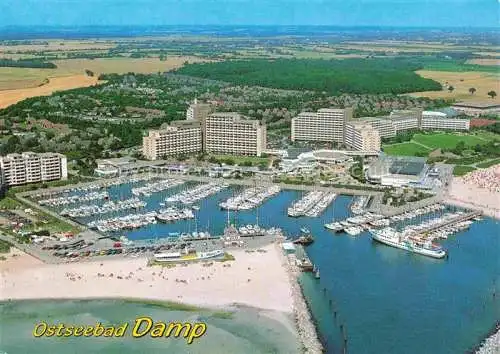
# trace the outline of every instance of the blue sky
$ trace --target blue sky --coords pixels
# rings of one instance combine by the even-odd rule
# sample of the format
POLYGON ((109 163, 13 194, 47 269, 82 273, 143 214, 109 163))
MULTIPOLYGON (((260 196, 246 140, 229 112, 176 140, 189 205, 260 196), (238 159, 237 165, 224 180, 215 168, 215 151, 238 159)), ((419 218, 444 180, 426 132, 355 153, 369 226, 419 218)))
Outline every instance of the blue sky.
POLYGON ((51 25, 76 26, 99 25, 177 25, 181 24, 194 25, 198 24, 229 25, 304 25, 387 26, 466 27, 499 27, 500 0, 95 0, 0 0, 0 26, 17 25, 51 25))

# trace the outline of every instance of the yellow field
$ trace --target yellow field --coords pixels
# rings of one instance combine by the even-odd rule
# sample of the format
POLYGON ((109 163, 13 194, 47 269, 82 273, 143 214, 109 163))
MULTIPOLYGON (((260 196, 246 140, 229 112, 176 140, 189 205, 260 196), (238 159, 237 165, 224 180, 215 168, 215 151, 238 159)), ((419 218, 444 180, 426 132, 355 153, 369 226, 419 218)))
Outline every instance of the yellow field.
POLYGON ((197 62, 203 60, 193 57, 176 57, 172 56, 163 62, 156 58, 105 58, 92 60, 84 59, 71 59, 54 61, 58 67, 57 69, 8 68, 0 68, 0 109, 26 98, 35 96, 48 95, 55 91, 93 85, 97 82, 97 76, 102 73, 125 73, 129 72, 144 73, 153 73, 167 71, 182 66, 184 62, 197 62), (93 71, 95 75, 94 79, 84 75, 86 69, 93 71))
POLYGON ((451 94, 448 90, 438 91, 421 92, 410 94, 413 96, 419 97, 442 98, 451 98, 466 101, 482 101, 499 103, 500 99, 498 96, 494 99, 490 99, 487 93, 492 90, 500 94, 500 85, 499 83, 500 75, 492 73, 480 72, 448 72, 421 70, 416 72, 423 77, 432 79, 439 82, 443 85, 449 84, 455 88, 451 94), (470 87, 473 87, 477 90, 473 96, 469 92, 470 87))
POLYGON ((157 58, 104 58, 91 60, 87 59, 73 59, 52 61, 58 66, 58 71, 72 74, 83 73, 87 68, 97 74, 106 73, 117 73, 121 74, 129 72, 142 73, 153 73, 167 71, 182 66, 185 61, 190 63, 204 61, 195 57, 179 57, 169 56, 166 61, 161 61, 157 58))
POLYGON ((16 103, 30 97, 49 95, 56 91, 66 90, 81 87, 85 87, 95 85, 98 81, 96 77, 91 77, 79 74, 70 76, 51 78, 48 83, 38 87, 26 88, 0 91, 0 109, 16 103))
POLYGON ((468 64, 487 65, 500 65, 500 59, 472 59, 465 62, 468 64))

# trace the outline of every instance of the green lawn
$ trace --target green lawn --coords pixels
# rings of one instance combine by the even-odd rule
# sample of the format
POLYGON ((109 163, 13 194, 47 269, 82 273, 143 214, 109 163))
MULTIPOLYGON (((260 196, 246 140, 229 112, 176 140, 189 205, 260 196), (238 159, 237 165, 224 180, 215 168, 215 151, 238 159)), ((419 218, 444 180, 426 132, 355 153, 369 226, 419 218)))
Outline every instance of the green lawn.
POLYGON ((20 203, 16 200, 10 197, 6 197, 2 199, 0 199, 0 209, 9 209, 9 210, 23 207, 23 204, 20 203))
POLYGON ((388 145, 384 145, 383 148, 384 152, 389 155, 398 155, 407 156, 426 155, 431 151, 420 145, 410 142, 406 142, 404 143, 400 143, 388 145))
POLYGON ((485 144, 486 141, 477 136, 471 135, 465 135, 451 134, 439 133, 437 134, 414 134, 413 140, 419 143, 434 149, 441 148, 451 149, 456 147, 459 142, 462 141, 468 146, 474 146, 478 144, 485 144))
POLYGON ((457 165, 454 167, 453 174, 455 176, 462 176, 470 172, 475 170, 475 168, 470 166, 461 165, 457 165))
POLYGON ((500 164, 500 158, 499 158, 492 160, 477 164, 476 166, 480 168, 487 168, 494 165, 499 164, 500 164))

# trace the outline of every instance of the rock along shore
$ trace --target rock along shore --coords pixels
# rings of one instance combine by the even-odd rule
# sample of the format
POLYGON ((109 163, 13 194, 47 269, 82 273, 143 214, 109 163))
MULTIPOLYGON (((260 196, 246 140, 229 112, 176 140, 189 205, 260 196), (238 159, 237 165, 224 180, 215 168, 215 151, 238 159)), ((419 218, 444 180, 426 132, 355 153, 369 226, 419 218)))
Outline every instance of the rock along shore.
POLYGON ((276 244, 283 257, 283 265, 286 269, 290 277, 291 288, 293 301, 293 311, 297 330, 300 342, 302 346, 303 353, 310 354, 320 354, 324 352, 323 347, 318 337, 314 323, 298 281, 298 278, 301 273, 300 269, 296 265, 293 257, 283 255, 283 251, 281 248, 281 242, 276 244))
POLYGON ((495 326, 493 334, 488 337, 481 343, 479 347, 475 352, 475 354, 495 354, 500 353, 500 322, 498 322, 495 326))

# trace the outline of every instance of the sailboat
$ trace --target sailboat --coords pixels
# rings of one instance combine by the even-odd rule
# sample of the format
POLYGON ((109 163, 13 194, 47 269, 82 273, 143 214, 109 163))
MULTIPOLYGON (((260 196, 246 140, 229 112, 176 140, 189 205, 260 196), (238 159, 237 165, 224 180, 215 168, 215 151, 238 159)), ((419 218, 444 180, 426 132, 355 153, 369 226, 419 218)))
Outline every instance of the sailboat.
POLYGON ((306 234, 310 233, 310 230, 305 226, 304 226, 300 228, 300 230, 302 233, 306 233, 306 234))
POLYGON ((320 274, 319 269, 316 269, 315 274, 315 278, 318 279, 320 278, 320 274))

